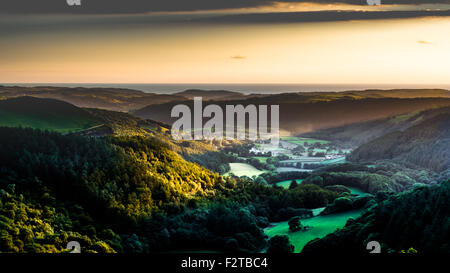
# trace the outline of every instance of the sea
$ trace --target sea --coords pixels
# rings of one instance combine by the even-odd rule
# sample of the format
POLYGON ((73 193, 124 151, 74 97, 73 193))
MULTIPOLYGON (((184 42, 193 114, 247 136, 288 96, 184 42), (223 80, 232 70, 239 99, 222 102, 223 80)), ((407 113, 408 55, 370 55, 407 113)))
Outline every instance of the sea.
POLYGON ((333 92, 357 90, 378 89, 429 89, 433 88, 446 89, 450 90, 450 84, 226 84, 184 83, 176 84, 154 83, 144 84, 138 83, 134 84, 124 83, 117 84, 105 83, 0 83, 0 85, 9 86, 25 86, 29 87, 36 86, 48 86, 71 87, 83 87, 90 88, 94 87, 117 88, 124 88, 143 91, 148 93, 167 94, 172 94, 190 89, 213 90, 222 90, 233 91, 248 94, 271 94, 301 92, 333 92))

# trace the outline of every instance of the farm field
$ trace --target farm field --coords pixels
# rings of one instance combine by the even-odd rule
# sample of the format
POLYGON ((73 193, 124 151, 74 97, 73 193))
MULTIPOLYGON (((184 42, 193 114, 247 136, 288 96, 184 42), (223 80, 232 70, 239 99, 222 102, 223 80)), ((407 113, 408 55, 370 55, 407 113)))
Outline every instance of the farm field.
MULTIPOLYGON (((275 183, 276 185, 284 188, 288 189, 292 181, 293 180, 284 180, 286 181, 282 181, 275 183)), ((296 179, 297 184, 301 184, 303 181, 303 179, 296 179)))
POLYGON ((223 175, 228 177, 231 173, 237 176, 246 176, 250 177, 254 176, 258 176, 265 172, 255 168, 255 167, 249 164, 245 163, 229 163, 230 167, 230 171, 223 175))
POLYGON ((57 117, 57 116, 49 118, 31 117, 23 115, 8 113, 0 112, 0 126, 11 127, 18 127, 20 126, 25 128, 29 127, 30 128, 46 130, 59 132, 64 133, 76 131, 86 129, 95 125, 99 125, 99 122, 87 119, 73 119, 62 117, 57 117))
POLYGON ((64 133, 82 130, 102 124, 99 120, 83 109, 77 107, 68 103, 51 99, 39 99, 31 97, 20 97, 6 100, 0 100, 0 126, 9 127, 17 127, 30 128, 53 131, 64 133))
POLYGON ((266 163, 268 158, 269 157, 256 156, 255 157, 251 157, 255 159, 256 159, 262 163, 266 163))
POLYGON ((321 164, 325 165, 334 164, 346 163, 346 159, 345 157, 341 157, 339 158, 331 159, 322 161, 321 164))
POLYGON ((346 212, 322 216, 317 216, 310 218, 301 220, 302 225, 309 226, 311 229, 304 231, 290 232, 289 229, 288 221, 286 221, 275 223, 272 226, 265 229, 265 233, 270 237, 278 235, 287 235, 295 248, 294 252, 296 253, 300 252, 307 243, 312 240, 318 238, 323 238, 328 234, 334 232, 335 230, 344 226, 349 218, 356 218, 360 216, 363 210, 355 210, 346 212))
POLYGON ((278 167, 277 170, 278 173, 287 172, 310 172, 313 170, 302 169, 290 167, 278 167))
POLYGON ((359 189, 351 187, 347 187, 350 191, 350 193, 355 195, 364 196, 370 195, 370 194, 363 191, 359 189))

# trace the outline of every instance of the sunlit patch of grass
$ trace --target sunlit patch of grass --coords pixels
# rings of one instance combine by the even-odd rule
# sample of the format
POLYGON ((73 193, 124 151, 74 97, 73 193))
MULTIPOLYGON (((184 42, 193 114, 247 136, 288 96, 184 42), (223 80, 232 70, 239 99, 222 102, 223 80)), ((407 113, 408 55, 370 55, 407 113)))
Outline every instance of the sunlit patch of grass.
POLYGON ((249 164, 245 163, 230 163, 230 171, 223 175, 228 177, 231 173, 237 176, 246 176, 250 177, 257 176, 265 172, 255 168, 255 167, 249 164))
POLYGON ((333 214, 324 216, 318 216, 301 220, 302 225, 310 227, 305 231, 290 232, 289 229, 288 221, 276 223, 272 226, 265 229, 265 233, 270 237, 278 235, 287 235, 294 246, 297 253, 302 251, 303 247, 310 241, 317 238, 322 238, 340 228, 344 227, 349 218, 356 218, 360 216, 363 210, 355 210, 346 212, 333 214))
MULTIPOLYGON (((292 180, 284 180, 286 181, 281 181, 276 183, 276 185, 284 188, 288 189, 290 185, 292 182, 292 180)), ((301 184, 303 181, 303 179, 296 179, 297 184, 301 184)))

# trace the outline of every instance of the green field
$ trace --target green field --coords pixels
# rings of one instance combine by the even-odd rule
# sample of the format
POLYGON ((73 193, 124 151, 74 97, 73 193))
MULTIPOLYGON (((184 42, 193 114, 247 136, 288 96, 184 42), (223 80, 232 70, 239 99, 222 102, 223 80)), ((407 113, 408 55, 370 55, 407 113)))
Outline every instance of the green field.
POLYGON ((359 189, 351 187, 347 187, 350 191, 350 193, 355 195, 364 196, 370 195, 370 194, 359 189))
POLYGON ((282 137, 281 140, 298 145, 302 145, 303 146, 306 141, 308 144, 309 145, 316 143, 325 144, 329 142, 330 141, 323 140, 319 140, 310 138, 296 137, 282 137))
POLYGON ((5 100, 0 100, 0 126, 11 127, 29 127, 37 129, 55 131, 64 133, 65 132, 76 131, 86 129, 101 124, 98 119, 93 116, 87 111, 66 102, 50 99, 45 99, 30 97, 19 97, 5 100))
POLYGON ((323 211, 327 208, 326 207, 322 207, 320 208, 312 209, 313 215, 313 216, 317 216, 323 211))
POLYGON ((266 163, 267 159, 268 159, 268 157, 256 156, 251 158, 256 159, 262 163, 266 163))
MULTIPOLYGON (((275 183, 276 185, 284 188, 288 189, 292 181, 293 180, 284 180, 286 181, 282 181, 275 183)), ((301 184, 303 181, 303 179, 296 179, 297 184, 301 184)))
POLYGON ((292 232, 289 231, 288 221, 281 222, 272 224, 274 225, 265 229, 265 233, 270 237, 277 235, 287 235, 294 246, 296 253, 300 252, 307 243, 312 240, 316 238, 323 238, 328 234, 334 232, 337 228, 342 228, 350 217, 355 218, 359 217, 363 210, 356 210, 347 212, 339 213, 323 216, 318 216, 306 219, 301 220, 302 224, 310 227, 310 229, 306 231, 302 231, 292 232))
POLYGON ((224 176, 228 176, 232 173, 237 176, 246 176, 250 177, 257 176, 265 172, 255 168, 255 167, 249 164, 245 163, 229 163, 230 167, 230 171, 225 174, 224 175, 224 176))
MULTIPOLYGON (((396 116, 390 119, 391 122, 394 123, 398 123, 403 122, 416 115, 421 111, 415 111, 405 114, 396 116)), ((423 118, 421 115, 420 119, 423 118)))
POLYGON ((53 131, 64 133, 67 132, 76 131, 88 128, 100 124, 100 123, 92 119, 84 118, 76 118, 60 116, 55 115, 46 117, 34 117, 30 115, 23 115, 15 113, 5 112, 0 111, 0 126, 11 127, 29 127, 37 129, 53 131))
POLYGON ((332 159, 322 161, 321 164, 327 165, 329 164, 333 164, 346 163, 346 158, 344 157, 340 158, 332 159))

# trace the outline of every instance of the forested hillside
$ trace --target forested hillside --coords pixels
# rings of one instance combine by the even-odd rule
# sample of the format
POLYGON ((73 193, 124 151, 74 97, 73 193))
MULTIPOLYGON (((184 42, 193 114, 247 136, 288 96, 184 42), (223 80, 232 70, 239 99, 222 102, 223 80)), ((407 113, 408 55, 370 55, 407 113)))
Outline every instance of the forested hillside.
POLYGON ((362 164, 349 163, 325 167, 312 172, 303 182, 303 184, 314 184, 323 187, 338 185, 350 187, 355 187, 369 193, 374 194, 380 191, 401 192, 412 188, 416 183, 427 184, 432 184, 439 183, 443 177, 439 174, 422 168, 414 167, 409 167, 390 161, 381 161, 374 165, 369 166, 362 164))
POLYGON ((192 245, 195 249, 203 248, 223 251, 228 250, 257 252, 264 248, 267 244, 262 228, 275 220, 281 221, 305 213, 304 209, 320 207, 332 202, 340 195, 336 192, 325 190, 315 185, 301 185, 290 191, 280 188, 274 188, 243 179, 229 178, 225 179, 198 165, 187 162, 156 139, 145 137, 108 137, 98 138, 66 135, 45 131, 16 128, 0 128, 0 252, 64 252, 67 241, 74 240, 81 242, 84 252, 127 252, 138 253, 180 249, 192 245))
MULTIPOLYGON (((279 105, 279 110, 280 130, 289 132, 294 135, 304 133, 356 123, 376 120, 405 114, 417 111, 421 111, 433 108, 450 106, 450 98, 371 98, 337 95, 321 95, 323 94, 308 95, 296 93, 284 94, 261 97, 255 97, 238 100, 216 101, 210 100, 202 103, 204 108, 209 104, 216 104, 221 106, 224 110, 226 105, 236 105, 241 104, 245 106, 250 104, 259 105, 279 105)), ((170 114, 171 109, 176 105, 182 103, 193 109, 193 100, 186 100, 182 102, 172 102, 161 104, 154 104, 132 112, 133 114, 142 118, 155 120, 169 124, 175 122, 178 118, 172 118, 170 114)))
MULTIPOLYGON (((112 138, 102 139, 97 138, 67 137, 55 133, 29 130, 1 128, 0 141, 0 166, 9 171, 1 177, 10 181, 24 181, 20 183, 14 183, 18 187, 27 187, 36 183, 53 189, 57 193, 61 192, 67 194, 72 192, 71 197, 75 198, 81 194, 86 194, 104 207, 126 216, 134 217, 150 215, 153 210, 160 208, 162 204, 168 204, 179 205, 196 196, 206 196, 218 180, 219 176, 197 165, 183 161, 178 155, 171 151, 155 140, 135 137, 112 138)), ((80 198, 80 202, 86 202, 80 198)))
POLYGON ((224 173, 229 170, 228 163, 231 161, 222 153, 218 152, 218 147, 223 147, 229 145, 233 145, 234 141, 223 140, 219 141, 175 141, 170 136, 170 126, 163 123, 137 117, 128 113, 91 108, 80 108, 68 103, 59 100, 30 97, 18 97, 0 101, 0 126, 15 127, 33 128, 83 136, 93 136, 97 137, 110 136, 140 136, 155 137, 169 146, 168 148, 190 161, 205 166, 209 169, 217 172, 224 173))
POLYGON ((420 253, 450 253, 450 180, 431 187, 422 186, 407 192, 391 196, 386 199, 381 198, 375 205, 356 220, 349 220, 345 227, 319 240, 312 241, 305 246, 303 253, 316 253, 320 254, 335 253, 346 253, 346 254, 367 252, 366 248, 368 241, 377 241, 381 243, 381 253, 406 251, 411 248, 420 253))
POLYGON ((352 161, 369 161, 385 159, 391 159, 398 162, 407 163, 423 167, 440 172, 450 169, 450 112, 447 107, 446 112, 425 120, 418 124, 403 131, 397 131, 378 138, 368 143, 361 146, 351 153, 347 158, 352 161))
POLYGON ((443 113, 448 113, 450 110, 447 106, 442 108, 431 109, 418 112, 412 112, 392 117, 365 122, 346 125, 307 133, 302 135, 303 137, 307 137, 328 140, 349 147, 357 147, 383 135, 396 131, 402 131, 423 121, 443 113))
MULTIPOLYGON (((194 164, 188 163, 156 141, 148 139, 131 137, 102 139, 73 136, 63 136, 59 134, 29 129, 0 128, 0 143, 1 187, 3 191, 2 209, 9 218, 1 222, 8 228, 2 230, 2 251, 13 251, 24 247, 25 242, 38 243, 40 238, 44 242, 31 251, 39 251, 47 241, 46 237, 63 237, 67 239, 67 232, 77 232, 92 237, 96 222, 127 226, 158 211, 183 206, 190 200, 211 194, 214 184, 220 180, 219 176, 194 164), (36 226, 30 223, 26 218, 36 218, 36 226), (26 234, 21 233, 22 228, 26 229, 26 234), (58 228, 65 232, 55 232, 58 228), (21 238, 26 235, 28 239, 21 238)), ((62 249, 50 242, 51 248, 62 249)))

